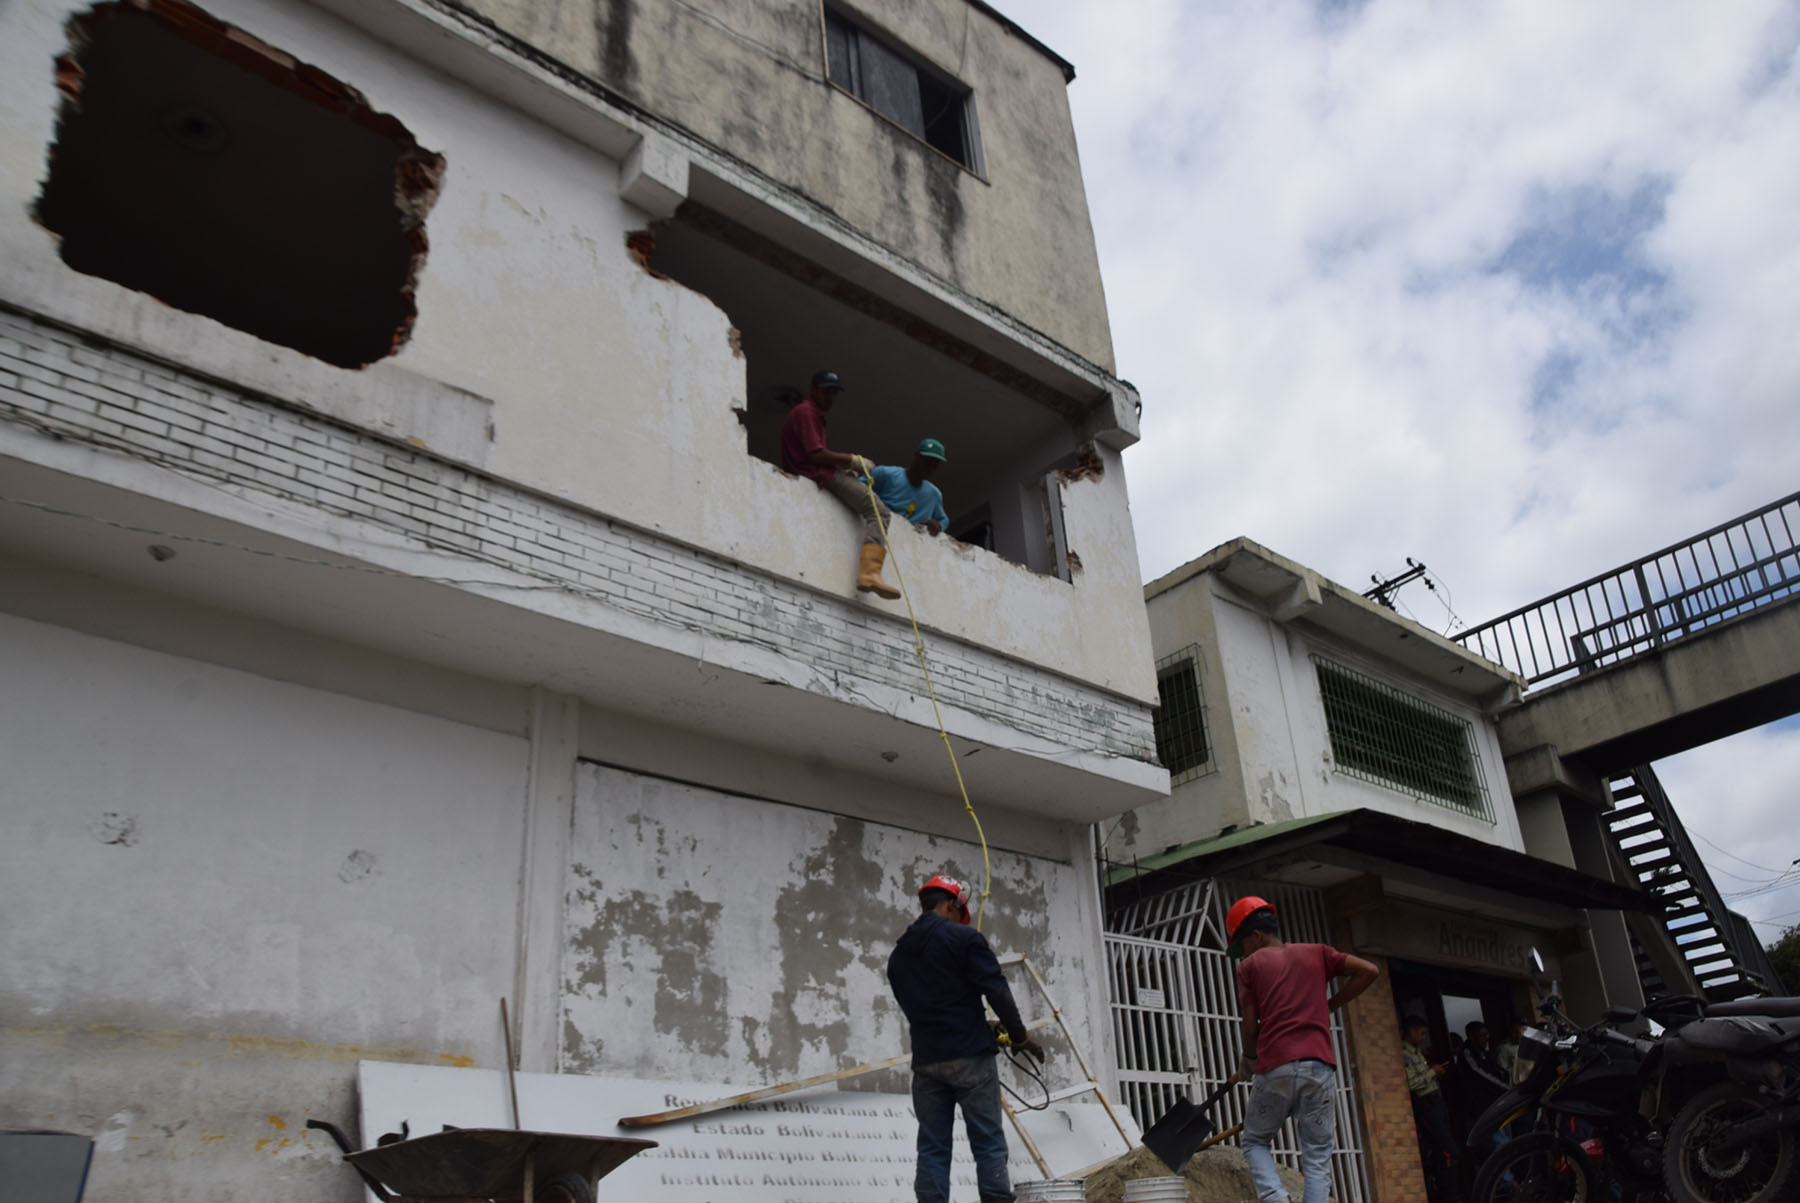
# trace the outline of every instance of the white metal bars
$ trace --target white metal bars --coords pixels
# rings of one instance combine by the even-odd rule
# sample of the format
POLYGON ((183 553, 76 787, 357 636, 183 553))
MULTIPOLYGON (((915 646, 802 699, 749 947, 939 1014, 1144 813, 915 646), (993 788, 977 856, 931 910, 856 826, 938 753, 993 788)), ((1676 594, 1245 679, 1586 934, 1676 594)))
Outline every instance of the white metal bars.
MULTIPOLYGON (((1245 893, 1258 893, 1276 906, 1286 940, 1329 943, 1327 920, 1318 890, 1272 883, 1202 881, 1134 904, 1115 916, 1115 926, 1134 928, 1135 934, 1105 936, 1115 1051, 1122 1096, 1142 1128, 1147 1127, 1180 1097, 1198 1101, 1232 1076, 1241 1054, 1240 1016, 1236 998, 1235 965, 1224 951, 1223 914, 1230 900, 1245 893)), ((1333 1015, 1332 1039, 1339 1070, 1335 1107, 1338 1137, 1332 1165, 1335 1197, 1342 1203, 1366 1203, 1369 1197, 1363 1129, 1342 1015, 1333 1015)), ((1219 1100, 1212 1117, 1219 1131, 1241 1122, 1248 1091, 1239 1088, 1219 1100)), ((1297 1137, 1290 1122, 1271 1144, 1278 1162, 1299 1169, 1297 1137)))

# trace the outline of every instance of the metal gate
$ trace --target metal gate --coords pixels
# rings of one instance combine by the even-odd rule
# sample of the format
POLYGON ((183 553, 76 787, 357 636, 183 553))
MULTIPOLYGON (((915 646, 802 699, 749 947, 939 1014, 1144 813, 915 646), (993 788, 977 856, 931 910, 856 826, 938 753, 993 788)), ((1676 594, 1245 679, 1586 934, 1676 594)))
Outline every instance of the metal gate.
MULTIPOLYGON (((1256 892, 1277 906, 1284 940, 1329 943, 1322 902, 1316 889, 1269 883, 1239 883, 1211 880, 1145 899, 1111 916, 1105 938, 1115 1055, 1121 1094, 1142 1129, 1183 1096, 1198 1102, 1232 1075, 1241 1054, 1241 1034, 1233 964, 1225 952, 1224 912, 1230 898, 1256 892)), ((1361 1117, 1355 1091, 1355 1067, 1350 1058, 1341 1012, 1332 1014, 1331 1033, 1338 1066, 1336 1110, 1337 1144, 1333 1160, 1333 1197, 1340 1203, 1366 1203, 1369 1198, 1361 1117)), ((1240 1088, 1229 1093, 1211 1113, 1220 1131, 1242 1120, 1248 1091, 1240 1088)), ((1299 1170, 1298 1141, 1290 1120, 1271 1144, 1278 1163, 1299 1170)))

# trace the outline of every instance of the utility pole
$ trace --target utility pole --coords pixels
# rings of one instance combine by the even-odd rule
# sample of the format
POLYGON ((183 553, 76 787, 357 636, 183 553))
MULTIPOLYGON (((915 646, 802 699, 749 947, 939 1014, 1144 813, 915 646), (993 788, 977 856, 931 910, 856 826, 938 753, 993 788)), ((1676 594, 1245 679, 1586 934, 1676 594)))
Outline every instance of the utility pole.
MULTIPOLYGON (((1370 579, 1374 583, 1374 587, 1364 593, 1364 596, 1391 610, 1396 608, 1392 599, 1400 587, 1424 576, 1427 570, 1426 566, 1406 557, 1407 570, 1391 578, 1384 580, 1372 574, 1370 579)), ((1431 581, 1426 580, 1427 587, 1435 591, 1435 587, 1431 581)))

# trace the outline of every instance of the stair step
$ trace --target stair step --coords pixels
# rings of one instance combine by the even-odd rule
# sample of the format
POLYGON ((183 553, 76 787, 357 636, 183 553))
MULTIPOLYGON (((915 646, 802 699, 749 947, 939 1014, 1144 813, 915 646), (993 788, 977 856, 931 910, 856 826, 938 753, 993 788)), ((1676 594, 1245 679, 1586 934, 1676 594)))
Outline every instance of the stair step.
POLYGON ((1613 786, 1612 795, 1616 805, 1619 801, 1644 798, 1643 790, 1634 783, 1623 787, 1613 786))

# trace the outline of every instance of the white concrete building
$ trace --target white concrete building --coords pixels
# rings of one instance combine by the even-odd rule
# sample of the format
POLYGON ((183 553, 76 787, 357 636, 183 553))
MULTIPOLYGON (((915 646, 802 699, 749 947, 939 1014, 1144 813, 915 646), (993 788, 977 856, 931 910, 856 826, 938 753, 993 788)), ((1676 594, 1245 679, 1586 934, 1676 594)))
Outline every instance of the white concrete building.
POLYGON ((1162 1002, 1142 1039, 1122 1047, 1120 1072, 1128 1098, 1155 1098, 1187 1056, 1214 1083, 1230 1072, 1238 1049, 1231 966, 1224 953, 1223 913, 1234 897, 1251 892, 1275 902, 1291 939, 1328 941, 1382 965, 1381 981, 1334 1020, 1340 1066, 1339 1197, 1376 1200, 1423 1197, 1411 1111, 1400 1060, 1398 1022, 1402 1013, 1426 1016, 1440 1057, 1473 1020, 1497 1028, 1531 1012, 1529 951, 1537 947, 1580 1015, 1641 999, 1620 908, 1642 905, 1641 891, 1576 869, 1559 812, 1516 808, 1493 716, 1519 696, 1519 677, 1406 618, 1247 539, 1237 538, 1145 587, 1162 704, 1154 719, 1160 758, 1171 772, 1172 792, 1104 825, 1112 927, 1119 933, 1113 992, 1127 1007, 1148 983, 1162 1002), (1190 995, 1158 983, 1198 982, 1190 995))
POLYGON ((1065 93, 1069 66, 977 0, 734 3, 393 0, 49 0, 0 10, 0 914, 0 1128, 68 1128, 97 1138, 89 1200, 355 1199, 360 1188, 305 1117, 353 1126, 358 1059, 499 1067, 498 998, 509 998, 524 1069, 764 1084, 896 1054, 905 1029, 881 973, 921 875, 944 867, 979 878, 982 856, 951 774, 902 608, 854 592, 854 523, 832 498, 769 463, 784 406, 818 367, 844 376, 833 445, 899 463, 922 435, 949 445, 942 484, 959 542, 898 530, 895 555, 924 633, 938 704, 993 852, 990 938, 1041 966, 1090 1054, 1103 1062, 1106 1004, 1090 826, 1167 792, 1150 729, 1156 688, 1119 450, 1136 440, 1136 397, 1116 376, 1065 93))

